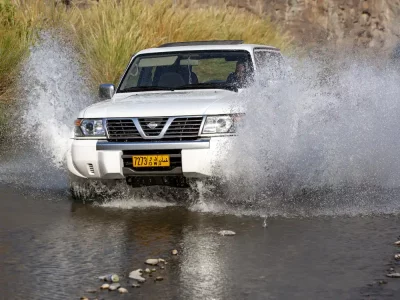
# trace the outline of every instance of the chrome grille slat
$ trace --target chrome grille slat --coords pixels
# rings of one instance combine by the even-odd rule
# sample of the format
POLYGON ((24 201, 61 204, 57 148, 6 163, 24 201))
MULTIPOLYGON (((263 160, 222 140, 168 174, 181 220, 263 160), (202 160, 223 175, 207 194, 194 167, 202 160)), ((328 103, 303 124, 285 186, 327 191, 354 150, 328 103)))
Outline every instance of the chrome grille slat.
POLYGON ((195 138, 199 136, 202 123, 203 123, 203 117, 150 117, 148 118, 134 118, 112 119, 107 119, 106 122, 107 136, 109 140, 147 140, 152 139, 161 140, 165 138, 171 139, 195 138), (152 121, 156 124, 156 128, 150 128, 152 121))
POLYGON ((111 120, 107 120, 106 125, 107 129, 108 137, 114 139, 126 139, 128 138, 133 139, 137 139, 141 138, 141 137, 135 125, 134 124, 132 119, 121 119, 117 120, 113 119, 109 119, 111 120))

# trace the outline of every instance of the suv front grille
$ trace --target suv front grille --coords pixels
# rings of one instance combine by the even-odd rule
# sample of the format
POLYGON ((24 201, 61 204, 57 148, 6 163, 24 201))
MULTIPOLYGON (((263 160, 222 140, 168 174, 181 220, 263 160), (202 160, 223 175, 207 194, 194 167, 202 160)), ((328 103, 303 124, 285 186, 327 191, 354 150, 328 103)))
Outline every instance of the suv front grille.
POLYGON ((132 119, 109 119, 106 123, 108 137, 114 139, 141 139, 141 137, 132 119))
POLYGON ((110 119, 106 120, 107 138, 110 140, 121 141, 127 141, 131 140, 138 141, 142 140, 161 139, 176 140, 195 139, 199 137, 203 120, 203 116, 198 116, 194 117, 174 117, 136 118, 110 119))

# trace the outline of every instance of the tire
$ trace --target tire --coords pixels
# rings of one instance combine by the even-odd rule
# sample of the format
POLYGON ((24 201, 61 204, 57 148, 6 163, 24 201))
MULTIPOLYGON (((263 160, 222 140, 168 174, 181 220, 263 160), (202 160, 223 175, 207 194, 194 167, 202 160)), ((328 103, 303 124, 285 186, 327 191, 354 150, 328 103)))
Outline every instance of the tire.
POLYGON ((91 202, 97 200, 104 200, 111 197, 115 196, 121 192, 121 186, 126 185, 123 180, 92 180, 78 177, 70 173, 69 178, 69 182, 70 192, 73 199, 78 201, 85 202, 91 202))

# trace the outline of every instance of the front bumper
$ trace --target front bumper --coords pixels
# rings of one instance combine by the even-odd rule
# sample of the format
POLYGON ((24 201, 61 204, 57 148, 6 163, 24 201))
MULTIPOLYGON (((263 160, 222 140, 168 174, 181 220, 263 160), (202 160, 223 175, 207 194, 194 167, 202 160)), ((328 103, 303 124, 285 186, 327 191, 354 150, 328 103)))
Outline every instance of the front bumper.
POLYGON ((101 179, 122 179, 131 176, 182 176, 190 178, 199 178, 211 176, 213 171, 213 167, 217 161, 221 159, 226 151, 227 143, 230 137, 211 137, 213 138, 193 141, 175 141, 139 142, 108 142, 105 140, 82 140, 70 139, 67 155, 67 162, 69 171, 76 176, 84 178, 101 179), (132 168, 126 167, 123 157, 127 157, 126 153, 130 151, 139 151, 146 155, 146 151, 154 151, 165 152, 175 150, 180 152, 181 165, 171 170, 165 171, 151 170, 153 171, 136 171, 132 168))

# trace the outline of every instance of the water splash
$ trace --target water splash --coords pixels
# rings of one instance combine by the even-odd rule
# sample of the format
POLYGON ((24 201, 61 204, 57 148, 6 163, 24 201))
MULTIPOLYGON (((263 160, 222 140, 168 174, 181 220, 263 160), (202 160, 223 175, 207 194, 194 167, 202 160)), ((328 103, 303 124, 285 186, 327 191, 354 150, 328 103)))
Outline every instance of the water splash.
POLYGON ((291 77, 282 84, 266 84, 267 73, 252 87, 242 94, 239 101, 246 104, 246 117, 242 120, 237 137, 232 140, 228 159, 222 159, 221 166, 216 169, 216 175, 225 179, 226 196, 223 202, 238 202, 273 215, 354 214, 361 213, 388 213, 400 211, 397 201, 388 199, 383 194, 382 189, 390 189, 392 197, 398 198, 398 193, 392 190, 400 186, 400 159, 398 154, 400 149, 399 129, 400 113, 400 84, 400 74, 397 67, 384 60, 342 55, 331 60, 321 57, 317 59, 293 59, 289 62, 293 67, 291 77))
POLYGON ((50 32, 46 32, 41 35, 39 43, 31 49, 31 53, 23 68, 20 85, 23 89, 23 104, 24 109, 21 123, 23 136, 29 139, 32 145, 56 167, 64 167, 68 139, 70 138, 72 125, 79 111, 93 102, 94 98, 88 87, 87 81, 83 75, 77 54, 62 40, 50 32))
POLYGON ((96 202, 94 205, 107 208, 127 209, 140 208, 138 209, 156 208, 160 208, 173 206, 177 206, 176 200, 177 200, 173 193, 167 193, 165 188, 160 187, 146 188, 142 188, 133 190, 126 186, 122 187, 119 187, 119 191, 125 190, 127 193, 122 194, 118 197, 109 198, 105 201, 101 202, 96 202))
POLYGON ((43 189, 66 188, 67 183, 64 166, 68 140, 73 122, 79 111, 89 104, 93 102, 93 98, 88 87, 76 54, 67 43, 63 41, 58 32, 42 32, 38 42, 31 48, 29 57, 23 62, 18 85, 19 89, 15 93, 19 98, 16 105, 18 109, 9 117, 11 121, 9 143, 3 145, 0 175, 0 182, 13 183, 43 189))
MULTIPOLYGON (((314 58, 291 59, 292 73, 290 80, 281 85, 265 84, 268 70, 259 82, 242 94, 238 100, 246 105, 246 117, 242 120, 237 137, 231 140, 229 160, 222 160, 223 168, 216 168, 216 174, 224 179, 221 185, 200 183, 189 197, 190 210, 224 213, 268 216, 331 215, 399 212, 400 206, 396 200, 399 194, 395 188, 400 186, 400 160, 398 156, 400 145, 398 134, 400 103, 397 98, 400 94, 400 78, 397 67, 377 58, 367 59, 346 54, 332 59, 325 55, 314 58)), ((54 177, 66 183, 64 162, 71 126, 79 111, 94 102, 94 98, 83 75, 78 57, 68 45, 52 33, 44 33, 24 65, 20 85, 23 89, 19 119, 14 128, 15 136, 28 142, 30 149, 28 154, 21 148, 17 149, 20 163, 15 163, 14 156, 4 163, 0 175, 0 180, 9 180, 11 173, 14 181, 28 178, 32 182, 42 181, 46 188, 54 186, 54 177)), ((153 199, 151 195, 140 195, 125 186, 117 191, 120 195, 101 205, 109 207, 137 207, 139 202, 153 199)), ((157 202, 161 198, 154 196, 157 202)))

